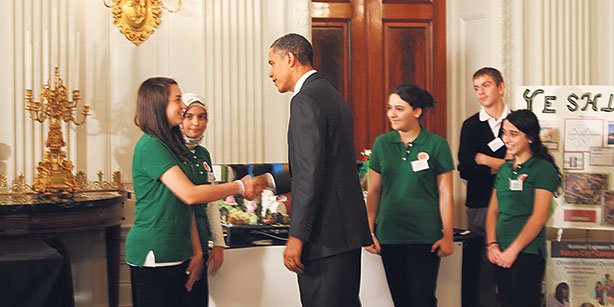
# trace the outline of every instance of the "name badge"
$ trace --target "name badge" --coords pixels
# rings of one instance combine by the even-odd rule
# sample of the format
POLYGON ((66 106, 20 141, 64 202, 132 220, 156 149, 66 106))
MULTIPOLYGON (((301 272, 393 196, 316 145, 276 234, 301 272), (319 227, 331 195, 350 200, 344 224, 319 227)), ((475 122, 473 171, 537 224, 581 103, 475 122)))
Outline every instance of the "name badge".
POLYGON ((487 144, 492 151, 494 152, 501 148, 504 144, 501 138, 497 137, 487 144))
POLYGON ((523 189, 523 181, 519 179, 510 179, 510 190, 513 191, 522 191, 523 189))
POLYGON ((415 172, 421 171, 429 168, 428 162, 425 160, 417 160, 411 162, 412 170, 415 172))
POLYGON ((430 158, 428 153, 424 152, 421 152, 417 154, 418 160, 414 161, 411 162, 412 169, 415 173, 416 172, 424 170, 429 169, 428 160, 430 158))

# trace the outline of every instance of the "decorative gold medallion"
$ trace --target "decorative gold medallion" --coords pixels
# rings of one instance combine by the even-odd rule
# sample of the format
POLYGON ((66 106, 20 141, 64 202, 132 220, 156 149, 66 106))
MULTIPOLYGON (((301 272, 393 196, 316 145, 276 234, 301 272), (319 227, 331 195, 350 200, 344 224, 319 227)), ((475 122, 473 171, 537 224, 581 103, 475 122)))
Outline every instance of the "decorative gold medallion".
POLYGON ((161 20, 161 13, 160 0, 114 0, 112 9, 113 21, 123 35, 137 46, 149 38, 160 24, 161 20))

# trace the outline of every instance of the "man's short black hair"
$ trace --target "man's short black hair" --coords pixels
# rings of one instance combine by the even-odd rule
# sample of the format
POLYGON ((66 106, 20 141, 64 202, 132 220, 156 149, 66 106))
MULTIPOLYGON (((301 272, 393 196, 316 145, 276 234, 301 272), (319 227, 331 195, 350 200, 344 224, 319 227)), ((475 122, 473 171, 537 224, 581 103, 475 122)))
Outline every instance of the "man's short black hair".
POLYGON ((274 41, 270 47, 272 49, 279 54, 285 54, 287 51, 293 54, 301 64, 306 65, 313 65, 313 50, 312 46, 308 40, 301 35, 295 33, 291 33, 283 36, 274 41))

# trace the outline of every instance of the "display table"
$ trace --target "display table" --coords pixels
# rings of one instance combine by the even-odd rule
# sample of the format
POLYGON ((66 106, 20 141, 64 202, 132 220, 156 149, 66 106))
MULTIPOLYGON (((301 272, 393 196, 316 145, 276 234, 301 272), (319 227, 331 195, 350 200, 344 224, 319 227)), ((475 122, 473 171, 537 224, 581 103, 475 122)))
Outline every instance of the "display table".
POLYGON ((122 192, 101 192, 78 193, 72 198, 65 199, 56 197, 46 198, 41 198, 31 195, 0 195, 0 237, 31 235, 39 235, 105 229, 109 302, 109 306, 118 306, 119 282, 119 259, 121 235, 120 230, 120 225, 123 219, 123 207, 126 197, 122 192))
MULTIPOLYGON (((215 276, 209 276, 210 300, 208 305, 212 307, 241 306, 282 306, 287 307, 300 306, 300 300, 296 274, 289 271, 283 266, 283 254, 284 246, 265 246, 259 247, 228 249, 224 252, 224 264, 215 276)), ((360 295, 362 306, 376 306, 380 307, 393 306, 380 256, 371 254, 363 250, 362 257, 361 286, 360 295)), ((438 280, 437 295, 439 302, 438 306, 453 307, 461 307, 461 277, 463 242, 454 242, 455 251, 453 255, 442 259, 438 280)))
POLYGON ((48 245, 39 238, 35 237, 0 237, 0 285, 0 306, 12 306, 35 307, 39 306, 58 307, 74 306, 72 283, 70 272, 70 266, 59 252, 48 245))

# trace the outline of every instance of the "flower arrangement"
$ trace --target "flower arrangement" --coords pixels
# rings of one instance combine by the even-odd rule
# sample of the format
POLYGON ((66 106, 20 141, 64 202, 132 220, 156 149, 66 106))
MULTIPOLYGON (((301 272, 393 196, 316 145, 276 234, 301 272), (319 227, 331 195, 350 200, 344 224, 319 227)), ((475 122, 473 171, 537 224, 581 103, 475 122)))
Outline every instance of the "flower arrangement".
POLYGON ((365 190, 366 190, 368 183, 369 157, 370 159, 371 153, 372 153, 370 149, 364 149, 364 150, 360 152, 362 164, 359 170, 359 178, 361 183, 361 187, 365 190))
POLYGON ((369 159, 371 154, 371 150, 369 149, 364 149, 364 150, 360 152, 361 157, 363 162, 367 162, 369 159))

